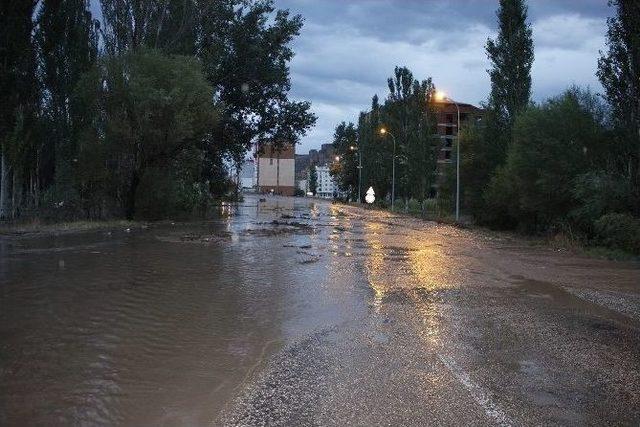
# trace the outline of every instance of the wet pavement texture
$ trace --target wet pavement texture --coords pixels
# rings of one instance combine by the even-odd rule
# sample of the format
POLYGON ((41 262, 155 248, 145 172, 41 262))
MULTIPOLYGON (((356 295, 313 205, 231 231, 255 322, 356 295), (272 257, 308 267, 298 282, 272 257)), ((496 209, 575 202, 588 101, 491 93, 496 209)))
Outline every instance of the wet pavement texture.
POLYGON ((239 206, 227 205, 216 219, 190 224, 154 224, 149 228, 0 238, 0 425, 502 425, 638 425, 640 421, 640 266, 636 263, 596 260, 553 249, 531 246, 517 238, 470 230, 320 200, 249 196, 239 206))

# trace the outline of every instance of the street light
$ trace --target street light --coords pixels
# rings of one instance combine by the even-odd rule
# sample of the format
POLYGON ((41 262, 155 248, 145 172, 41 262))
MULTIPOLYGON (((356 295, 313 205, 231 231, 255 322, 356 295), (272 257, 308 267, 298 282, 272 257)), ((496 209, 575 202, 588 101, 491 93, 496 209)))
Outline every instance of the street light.
POLYGON ((395 136, 389 131, 386 128, 382 127, 379 131, 382 136, 388 134, 392 137, 393 143, 393 148, 392 171, 392 181, 391 210, 394 211, 395 189, 395 171, 396 143, 395 136))
POLYGON ((442 102, 443 101, 448 101, 452 103, 456 106, 457 112, 457 119, 456 140, 457 144, 456 165, 456 207, 455 218, 457 223, 459 220, 460 194, 460 109, 458 103, 452 99, 448 97, 445 93, 441 91, 437 91, 435 95, 436 101, 442 102))

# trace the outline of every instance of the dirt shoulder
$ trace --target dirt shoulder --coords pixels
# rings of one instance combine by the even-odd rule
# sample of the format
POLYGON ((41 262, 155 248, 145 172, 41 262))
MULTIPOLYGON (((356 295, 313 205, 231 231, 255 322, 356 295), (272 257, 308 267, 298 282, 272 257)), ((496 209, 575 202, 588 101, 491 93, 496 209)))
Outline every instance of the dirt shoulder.
POLYGON ((147 223, 135 221, 123 220, 107 220, 103 221, 77 221, 47 224, 43 224, 39 222, 4 224, 0 225, 0 236, 5 237, 27 237, 45 235, 55 235, 86 232, 101 230, 128 229, 143 229, 148 227, 147 223))

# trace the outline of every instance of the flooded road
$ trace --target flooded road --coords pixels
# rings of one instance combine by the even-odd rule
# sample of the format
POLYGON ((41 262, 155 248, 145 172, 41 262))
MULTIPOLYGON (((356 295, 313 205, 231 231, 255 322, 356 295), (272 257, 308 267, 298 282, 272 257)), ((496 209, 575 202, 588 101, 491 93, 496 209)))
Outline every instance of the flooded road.
POLYGON ((310 199, 268 198, 265 204, 250 196, 238 207, 225 207, 220 218, 202 223, 153 225, 145 229, 101 231, 53 236, 0 237, 0 425, 346 425, 437 425, 640 424, 640 267, 636 264, 594 260, 550 249, 531 247, 519 240, 310 199))

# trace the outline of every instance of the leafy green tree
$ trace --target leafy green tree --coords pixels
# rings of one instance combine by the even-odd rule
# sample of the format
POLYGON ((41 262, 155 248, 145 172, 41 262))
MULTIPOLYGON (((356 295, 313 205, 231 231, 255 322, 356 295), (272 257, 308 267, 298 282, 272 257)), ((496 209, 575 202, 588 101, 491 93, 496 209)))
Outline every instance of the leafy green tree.
POLYGON ((358 138, 358 146, 361 152, 363 166, 362 171, 362 193, 364 194, 369 187, 373 187, 379 200, 383 200, 386 196, 390 189, 392 150, 390 138, 381 138, 379 131, 381 125, 382 107, 379 103, 378 95, 375 95, 372 99, 371 107, 370 111, 361 113, 359 117, 357 132, 358 138))
POLYGON ((39 90, 36 78, 35 50, 32 37, 33 29, 32 18, 37 2, 25 0, 1 2, 0 9, 0 140, 0 218, 15 217, 21 202, 20 198, 24 182, 23 178, 30 176, 33 180, 35 141, 33 131, 36 126, 39 90))
POLYGON ((166 53, 175 53, 198 56, 203 65, 206 76, 215 90, 215 96, 221 111, 221 120, 210 136, 211 142, 205 152, 206 179, 214 184, 224 175, 224 159, 228 159, 237 166, 243 161, 247 151, 256 143, 261 147, 268 143, 280 149, 286 144, 296 144, 315 123, 316 118, 310 111, 310 103, 289 100, 288 93, 291 87, 288 64, 294 55, 289 43, 298 35, 303 23, 299 15, 291 16, 287 10, 276 10, 272 0, 197 0, 193 1, 117 0, 101 0, 106 27, 102 29, 107 52, 116 55, 143 46, 159 49, 166 53))
POLYGON ((487 193, 487 205, 495 225, 517 225, 528 231, 543 231, 566 222, 567 214, 577 207, 574 190, 578 177, 601 166, 603 152, 607 149, 605 128, 591 109, 593 95, 574 88, 559 97, 551 99, 539 107, 531 107, 517 118, 513 130, 513 139, 506 164, 494 177, 487 193))
POLYGON ((101 31, 106 52, 110 55, 117 55, 142 47, 157 49, 167 53, 175 54, 194 55, 200 30, 201 8, 212 7, 207 3, 217 3, 205 1, 140 0, 100 0, 104 26, 101 31))
POLYGON ((435 89, 430 78, 419 82, 406 67, 396 67, 394 71, 394 77, 388 79, 389 95, 384 107, 384 120, 396 138, 396 181, 396 197, 400 196, 406 200, 413 198, 422 200, 427 196, 434 179, 436 162, 433 135, 434 115, 428 108, 435 89))
POLYGON ((601 54, 598 64, 598 70, 597 74, 606 92, 607 99, 611 105, 614 124, 620 132, 622 137, 619 145, 619 161, 618 169, 629 183, 634 201, 634 212, 636 216, 640 216, 640 2, 633 0, 610 0, 609 5, 615 8, 616 15, 608 19, 607 43, 608 51, 601 54))
POLYGON ((346 192, 351 199, 356 200, 358 191, 358 139, 356 127, 353 123, 348 123, 342 122, 336 128, 334 133, 333 144, 334 152, 341 160, 337 163, 337 167, 331 170, 335 173, 334 177, 341 191, 346 192))
POLYGON ((36 35, 40 52, 40 61, 41 77, 44 88, 44 118, 47 135, 43 147, 44 162, 43 180, 46 185, 54 184, 52 197, 56 203, 65 203, 65 208, 73 209, 78 202, 76 185, 77 157, 76 138, 74 134, 74 123, 80 120, 79 115, 74 115, 74 111, 80 115, 85 113, 73 107, 72 95, 74 88, 81 76, 91 68, 97 59, 97 22, 91 17, 88 0, 44 0, 38 12, 37 18, 38 28, 36 35))
MULTIPOLYGON (((497 13, 498 23, 498 35, 495 40, 489 39, 486 44, 486 51, 492 67, 488 71, 491 83, 491 90, 482 122, 478 124, 470 124, 461 130, 461 179, 463 183, 463 199, 464 207, 470 210, 478 220, 483 221, 493 212, 485 204, 485 200, 500 198, 505 194, 485 194, 494 175, 504 175, 497 170, 505 163, 511 139, 512 129, 517 116, 529 105, 531 92, 531 69, 534 58, 534 52, 531 28, 527 21, 527 7, 524 0, 501 0, 497 13)), ((496 176, 495 181, 503 181, 503 176, 496 176)))
MULTIPOLYGON (((108 187, 102 190, 123 204, 126 216, 130 218, 141 214, 148 218, 163 217, 186 203, 178 190, 203 192, 198 186, 202 164, 202 143, 215 124, 215 114, 212 102, 213 89, 204 78, 201 66, 195 58, 180 56, 167 56, 157 51, 141 50, 101 61, 93 72, 89 73, 79 86, 79 105, 86 105, 98 114, 85 122, 80 143, 81 161, 85 160, 96 146, 105 146, 104 163, 110 165, 108 187), (153 183, 157 183, 167 191, 157 191, 153 183), (137 212, 138 201, 144 209, 137 212)), ((81 184, 90 186, 102 181, 102 176, 83 175, 81 184)), ((98 168, 96 173, 104 174, 98 168)))
POLYGON ((310 103, 289 100, 288 93, 291 86, 288 64, 294 54, 290 44, 299 33, 303 23, 302 17, 298 15, 293 16, 286 10, 276 10, 272 1, 221 0, 201 9, 201 33, 198 40, 198 56, 204 65, 207 78, 216 90, 216 95, 222 109, 220 128, 216 134, 231 159, 237 163, 243 159, 246 152, 255 143, 261 148, 267 143, 277 148, 286 144, 296 144, 315 123, 316 117, 310 111, 310 103))
POLYGON ((309 168, 309 190, 315 197, 317 190, 317 181, 318 179, 316 167, 313 163, 309 168))

